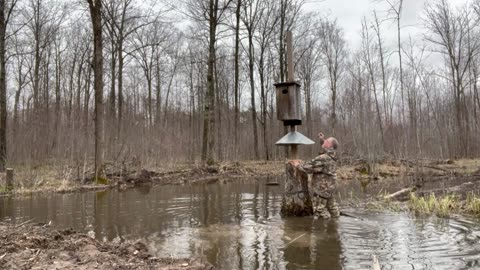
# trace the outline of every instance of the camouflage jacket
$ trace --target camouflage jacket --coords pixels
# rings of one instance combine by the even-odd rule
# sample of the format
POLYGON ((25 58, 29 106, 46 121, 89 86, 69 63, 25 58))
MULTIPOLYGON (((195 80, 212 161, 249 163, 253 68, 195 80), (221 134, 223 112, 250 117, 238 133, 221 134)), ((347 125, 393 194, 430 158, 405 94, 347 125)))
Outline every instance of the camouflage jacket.
POLYGON ((331 198, 336 189, 336 164, 335 155, 334 151, 329 153, 321 154, 309 162, 305 162, 302 166, 303 170, 312 175, 309 181, 309 185, 310 193, 314 196, 318 196, 326 199, 331 198))

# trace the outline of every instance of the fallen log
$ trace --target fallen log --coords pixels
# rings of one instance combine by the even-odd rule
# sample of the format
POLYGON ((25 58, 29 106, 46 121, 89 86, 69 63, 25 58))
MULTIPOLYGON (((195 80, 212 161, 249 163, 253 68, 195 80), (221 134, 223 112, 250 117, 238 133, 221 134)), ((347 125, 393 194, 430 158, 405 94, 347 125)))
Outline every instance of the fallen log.
POLYGON ((415 187, 408 187, 410 188, 405 188, 398 191, 394 193, 387 195, 383 197, 386 200, 393 200, 404 201, 408 200, 411 193, 416 191, 417 188, 415 187))
POLYGON ((480 177, 472 176, 463 178, 466 182, 455 186, 443 188, 439 188, 424 190, 425 189, 419 190, 419 186, 410 187, 404 188, 396 192, 384 196, 383 199, 388 200, 406 201, 409 200, 410 194, 415 192, 419 196, 427 196, 431 194, 437 195, 454 194, 464 198, 471 192, 480 190, 480 177), (474 181, 467 181, 472 180, 474 181))
POLYGON ((420 196, 427 196, 431 194, 437 195, 454 194, 459 196, 462 198, 466 198, 468 193, 472 193, 471 192, 480 190, 480 181, 478 180, 474 182, 469 181, 458 185, 446 188, 440 188, 425 190, 418 191, 417 194, 420 196))

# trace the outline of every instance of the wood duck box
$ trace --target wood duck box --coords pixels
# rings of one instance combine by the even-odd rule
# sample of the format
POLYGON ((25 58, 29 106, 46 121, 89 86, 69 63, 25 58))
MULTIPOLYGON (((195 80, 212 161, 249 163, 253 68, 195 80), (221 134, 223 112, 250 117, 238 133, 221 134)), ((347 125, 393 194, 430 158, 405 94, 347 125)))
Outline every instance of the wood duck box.
POLYGON ((285 125, 301 125, 301 103, 300 84, 297 82, 284 82, 274 84, 276 88, 277 119, 283 121, 285 125))

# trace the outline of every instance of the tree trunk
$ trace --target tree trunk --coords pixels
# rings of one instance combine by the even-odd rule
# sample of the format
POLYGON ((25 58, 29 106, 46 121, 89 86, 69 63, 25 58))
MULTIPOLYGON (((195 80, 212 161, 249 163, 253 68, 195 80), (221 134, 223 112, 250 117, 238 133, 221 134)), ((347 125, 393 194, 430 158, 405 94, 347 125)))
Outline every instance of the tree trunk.
POLYGON ((161 80, 160 63, 160 59, 158 55, 157 54, 156 61, 156 90, 155 88, 156 94, 156 117, 155 122, 156 124, 160 124, 161 108, 161 80))
MULTIPOLYGON (((34 114, 39 108, 39 99, 38 95, 39 89, 40 77, 39 72, 40 74, 40 63, 41 59, 40 48, 40 35, 39 31, 40 26, 38 21, 39 11, 36 12, 38 13, 34 15, 38 17, 37 18, 35 28, 34 39, 35 37, 34 62, 34 72, 33 77, 34 75, 32 89, 33 87, 33 106, 34 114)), ((33 117, 36 119, 36 116, 33 117)), ((41 7, 37 7, 38 9, 41 7)))
POLYGON ((19 126, 18 111, 20 99, 20 96, 22 91, 24 80, 22 73, 23 60, 19 63, 18 72, 18 87, 16 92, 15 93, 14 101, 13 116, 13 138, 16 139, 17 131, 19 126))
POLYGON ((234 63, 235 67, 234 98, 234 159, 238 161, 238 154, 239 136, 238 132, 240 119, 239 118, 239 46, 240 40, 239 36, 240 30, 240 18, 241 4, 241 0, 237 0, 236 16, 235 39, 235 58, 234 63))
POLYGON ((280 76, 280 80, 281 82, 285 82, 285 77, 284 68, 285 64, 284 55, 285 50, 284 49, 284 34, 285 26, 286 6, 286 1, 282 0, 280 0, 280 21, 279 42, 279 62, 280 76))
POLYGON ((7 159, 7 143, 6 139, 7 123, 7 105, 6 72, 6 49, 5 45, 6 41, 6 33, 7 21, 5 15, 5 0, 0 0, 0 171, 4 173, 7 159))
POLYGON ((151 70, 149 70, 145 72, 146 74, 147 86, 148 94, 147 99, 148 97, 147 103, 148 113, 147 120, 149 127, 152 127, 153 122, 152 107, 152 83, 151 70))
POLYGON ((217 68, 217 62, 215 62, 214 67, 215 89, 217 89, 216 94, 215 104, 216 112, 217 117, 215 125, 216 129, 216 133, 217 139, 216 137, 217 154, 217 158, 220 162, 224 159, 223 152, 223 143, 221 133, 222 126, 221 111, 222 106, 221 105, 221 93, 219 85, 219 76, 217 68))
POLYGON ((205 98, 204 113, 203 139, 202 144, 202 153, 201 157, 202 161, 210 163, 214 161, 214 154, 213 150, 215 134, 214 135, 213 129, 215 121, 214 113, 215 97, 214 70, 215 54, 216 32, 217 22, 218 0, 209 0, 209 51, 208 60, 207 83, 207 90, 205 98))
MULTIPOLYGON (((401 119, 402 119, 401 123, 405 125, 405 117, 404 96, 404 87, 403 68, 402 63, 401 42, 401 26, 400 21, 403 4, 403 0, 400 0, 399 3, 398 10, 396 11, 397 15, 397 45, 399 61, 399 73, 401 98, 402 110, 401 108, 402 115, 401 119)), ((407 147, 407 143, 403 143, 404 153, 406 153, 407 147)), ((404 133, 408 135, 408 132, 404 133)), ((416 134, 416 129, 415 131, 415 136, 416 134)), ((404 141, 406 142, 406 138, 404 141)))
POLYGON ((69 81, 69 97, 66 101, 67 113, 66 111, 67 117, 67 122, 69 123, 68 127, 70 128, 71 119, 72 107, 72 101, 73 97, 72 97, 74 90, 74 86, 75 70, 77 59, 77 55, 78 53, 75 49, 72 62, 69 81))
POLYGON ((378 43, 378 51, 380 59, 380 65, 382 77, 382 86, 383 104, 383 108, 385 116, 384 117, 385 121, 385 125, 389 126, 388 125, 388 120, 387 122, 388 117, 387 113, 388 113, 386 97, 386 90, 387 84, 386 77, 385 64, 384 57, 383 44, 381 38, 380 25, 375 11, 374 14, 376 27, 376 31, 378 43))
POLYGON ((87 0, 89 4, 90 12, 92 21, 94 45, 94 81, 95 103, 95 179, 97 183, 105 183, 105 175, 103 162, 104 158, 103 132, 104 126, 103 103, 103 56, 102 51, 103 47, 102 28, 102 20, 101 16, 102 10, 102 1, 87 0))
POLYGON ((60 117, 61 94, 61 88, 60 90, 61 84, 61 57, 60 52, 58 46, 56 49, 56 56, 55 63, 56 61, 55 83, 55 113, 53 141, 52 146, 52 150, 54 150, 57 145, 58 137, 58 129, 61 118, 60 117))
POLYGON ((116 99, 115 94, 116 96, 115 90, 116 70, 116 52, 117 54, 115 43, 113 38, 112 36, 111 47, 112 45, 111 60, 111 82, 110 97, 109 95, 110 101, 109 116, 108 116, 110 123, 115 123, 116 113, 116 99))
POLYGON ((117 133, 117 137, 120 137, 121 129, 122 131, 123 111, 124 111, 123 106, 124 97, 123 96, 123 69, 124 65, 123 48, 123 38, 120 38, 118 43, 117 45, 118 49, 117 56, 119 60, 118 61, 118 85, 117 89, 118 103, 118 116, 117 133))
MULTIPOLYGON (((382 77, 382 92, 384 105, 384 109, 385 119, 387 119, 386 98, 386 83, 387 85, 386 78, 385 68, 384 57, 384 53, 383 51, 381 38, 380 31, 380 27, 376 13, 374 12, 375 21, 376 25, 376 31, 378 43, 378 48, 380 60, 380 65, 382 77)), ((382 141, 382 146, 385 151, 387 149, 386 148, 384 136, 385 136, 383 128, 379 109, 379 105, 375 87, 374 85, 375 96, 375 100, 377 109, 377 113, 379 114, 379 123, 381 131, 382 141)), ((387 121, 385 121, 385 125, 388 125, 387 121)), ((374 80, 373 73, 372 75, 372 80, 374 80)))
POLYGON ((255 100, 255 92, 254 69, 254 58, 253 35, 253 31, 252 29, 248 29, 249 51, 249 73, 250 77, 251 99, 251 107, 252 119, 254 142, 254 157, 257 161, 259 159, 258 144, 258 139, 257 120, 257 116, 255 100))
POLYGON ((305 108, 306 117, 307 131, 308 136, 312 137, 313 135, 312 111, 311 90, 311 83, 310 76, 308 73, 304 81, 305 102, 306 105, 305 108))
POLYGON ((335 135, 336 133, 336 129, 335 131, 337 121, 336 108, 337 95, 336 78, 333 78, 331 84, 331 90, 332 96, 331 98, 332 104, 331 121, 331 126, 332 134, 335 135))
MULTIPOLYGON (((170 77, 165 98, 164 111, 164 124, 166 127, 167 123, 167 118, 168 106, 170 95, 172 88, 173 81, 175 76, 178 65, 177 60, 177 58, 172 69, 172 73, 170 77)), ((177 55, 176 55, 176 58, 179 56, 177 55)))
POLYGON ((269 147, 267 139, 267 101, 265 87, 265 83, 264 62, 264 48, 261 48, 261 50, 259 62, 259 71, 261 90, 261 107, 262 129, 262 137, 264 146, 265 154, 265 158, 266 160, 270 160, 270 156, 269 147))

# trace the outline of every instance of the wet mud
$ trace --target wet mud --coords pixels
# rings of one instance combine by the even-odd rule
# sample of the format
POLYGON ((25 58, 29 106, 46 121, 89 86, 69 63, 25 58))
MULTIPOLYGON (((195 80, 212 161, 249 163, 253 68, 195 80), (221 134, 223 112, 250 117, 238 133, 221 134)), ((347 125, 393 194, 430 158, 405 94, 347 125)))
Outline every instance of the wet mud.
POLYGON ((157 258, 151 255, 145 244, 141 242, 124 241, 117 239, 113 241, 103 242, 94 239, 86 234, 79 233, 71 229, 57 230, 47 224, 20 224, 16 225, 4 223, 0 223, 0 269, 166 269, 170 270, 179 269, 189 269, 193 270, 208 269, 213 269, 212 265, 202 259, 187 259, 157 258))

